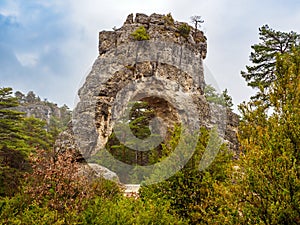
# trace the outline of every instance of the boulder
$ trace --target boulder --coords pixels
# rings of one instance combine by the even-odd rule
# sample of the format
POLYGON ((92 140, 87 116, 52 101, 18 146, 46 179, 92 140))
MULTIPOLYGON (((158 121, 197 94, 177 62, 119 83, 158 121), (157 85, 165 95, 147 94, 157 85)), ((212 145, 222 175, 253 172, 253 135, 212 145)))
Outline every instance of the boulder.
POLYGON ((93 176, 94 177, 99 178, 103 177, 102 178, 113 181, 119 183, 120 183, 119 177, 118 177, 116 173, 113 172, 107 168, 98 164, 94 163, 86 163, 88 164, 83 164, 81 171, 85 174, 92 174, 93 176))

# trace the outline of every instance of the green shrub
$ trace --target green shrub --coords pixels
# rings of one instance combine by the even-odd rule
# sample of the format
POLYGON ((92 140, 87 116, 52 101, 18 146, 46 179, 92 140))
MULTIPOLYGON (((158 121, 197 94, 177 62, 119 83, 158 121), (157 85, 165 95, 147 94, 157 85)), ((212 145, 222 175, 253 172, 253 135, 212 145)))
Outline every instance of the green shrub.
POLYGON ((131 34, 135 40, 140 41, 145 40, 149 40, 150 38, 149 34, 147 32, 146 28, 143 26, 141 26, 138 28, 132 33, 131 34))
POLYGON ((187 222, 179 219, 175 213, 169 213, 169 205, 160 203, 155 204, 151 201, 144 202, 139 199, 129 198, 125 197, 121 197, 112 201, 105 200, 101 198, 95 198, 89 205, 82 214, 82 224, 106 224, 104 225, 116 224, 128 225, 135 224, 162 224, 160 225, 169 224, 187 224, 187 222))
POLYGON ((175 22, 171 14, 172 13, 168 13, 168 14, 164 16, 164 18, 165 22, 169 25, 174 25, 175 22))
POLYGON ((0 224, 20 224, 29 225, 34 224, 38 225, 51 224, 77 224, 80 218, 79 217, 77 211, 73 210, 69 211, 65 211, 64 214, 59 213, 58 211, 48 207, 43 206, 39 206, 36 202, 29 203, 29 202, 25 195, 17 195, 11 198, 4 198, 0 200, 0 224))
POLYGON ((184 37, 187 38, 188 38, 188 37, 190 33, 190 29, 191 29, 189 25, 185 23, 184 23, 178 27, 179 34, 184 37))
POLYGON ((11 198, 6 198, 0 199, 0 224, 20 224, 29 225, 34 224, 38 225, 51 224, 101 224, 105 225, 116 224, 128 225, 135 224, 159 224, 163 225, 174 224, 188 224, 187 222, 179 218, 176 213, 172 212, 170 209, 170 205, 160 201, 160 203, 151 201, 144 202, 140 199, 130 198, 120 195, 111 199, 105 198, 102 196, 98 196, 88 201, 83 211, 79 212, 77 210, 71 209, 65 210, 63 213, 48 206, 42 206, 35 202, 29 203, 22 195, 11 198))
POLYGON ((111 200, 115 198, 117 198, 123 195, 123 191, 119 184, 113 181, 104 179, 105 178, 99 178, 95 180, 94 180, 91 185, 91 189, 93 196, 102 197, 100 198, 111 200))
POLYGON ((7 197, 3 198, 0 198, 0 224, 7 224, 19 214, 26 208, 27 201, 25 200, 24 196, 17 194, 15 196, 11 198, 7 197))
POLYGON ((227 176, 227 171, 230 166, 232 157, 225 145, 222 145, 218 154, 210 166, 204 171, 199 170, 200 161, 205 153, 207 158, 213 157, 206 149, 209 138, 213 143, 217 143, 217 140, 214 141, 215 135, 218 136, 215 130, 210 131, 201 127, 198 144, 193 155, 183 168, 171 177, 160 183, 156 183, 146 186, 142 186, 139 190, 140 198, 144 201, 165 202, 165 204, 170 204, 170 208, 176 212, 182 220, 188 220, 192 224, 218 224, 215 222, 221 220, 219 214, 223 215, 223 211, 227 210, 225 201, 223 199, 222 194, 225 190, 226 182, 231 182, 227 176))

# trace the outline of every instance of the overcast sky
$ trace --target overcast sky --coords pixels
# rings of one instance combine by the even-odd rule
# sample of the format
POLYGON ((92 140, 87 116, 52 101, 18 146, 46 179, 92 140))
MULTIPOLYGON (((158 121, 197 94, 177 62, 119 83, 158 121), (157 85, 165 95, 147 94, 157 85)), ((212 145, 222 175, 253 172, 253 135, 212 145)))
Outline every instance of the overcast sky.
POLYGON ((84 80, 98 54, 98 32, 102 30, 112 30, 113 26, 121 27, 128 14, 140 12, 150 15, 154 12, 164 14, 171 12, 175 20, 190 22, 191 15, 201 15, 205 22, 202 28, 208 40, 208 54, 204 62, 206 66, 206 72, 214 76, 221 90, 227 88, 236 105, 248 99, 253 92, 246 84, 239 72, 249 63, 250 46, 258 42, 258 28, 265 24, 277 30, 284 31, 295 31, 300 33, 300 0, 180 0, 113 0, 107 1, 99 0, 0 0, 0 87, 12 87, 14 91, 19 90, 25 93, 32 90, 43 99, 45 98, 60 105, 67 104, 70 108, 74 108, 74 103, 78 89, 84 80))

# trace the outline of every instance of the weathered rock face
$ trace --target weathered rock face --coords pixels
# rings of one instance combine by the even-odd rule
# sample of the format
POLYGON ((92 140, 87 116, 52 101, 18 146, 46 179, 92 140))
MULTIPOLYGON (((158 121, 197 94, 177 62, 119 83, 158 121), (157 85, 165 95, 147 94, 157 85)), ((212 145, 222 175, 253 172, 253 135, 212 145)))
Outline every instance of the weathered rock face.
POLYGON ((108 180, 114 181, 118 183, 120 183, 120 181, 118 175, 112 171, 102 166, 95 163, 90 163, 86 162, 85 158, 83 158, 78 146, 75 141, 74 136, 72 122, 70 122, 67 129, 61 133, 60 132, 59 136, 56 141, 54 147, 56 154, 60 154, 66 151, 72 150, 76 149, 75 150, 74 160, 81 163, 81 166, 78 172, 90 179, 101 178, 99 177, 104 178, 108 180))
POLYGON ((180 33, 180 26, 185 23, 170 20, 167 16, 158 14, 155 13, 149 16, 144 14, 136 13, 135 19, 132 13, 128 16, 123 26, 120 28, 113 31, 101 31, 99 34, 99 52, 100 56, 108 51, 121 45, 135 41, 132 35, 131 35, 135 30, 141 26, 145 27, 150 37, 150 41, 154 41, 176 43, 180 45, 183 45, 195 52, 196 54, 200 54, 202 59, 205 59, 207 51, 207 47, 206 38, 201 30, 195 31, 193 27, 189 26, 190 32, 187 37, 183 37, 180 33))
POLYGON ((74 157, 75 160, 78 161, 85 161, 81 154, 74 138, 73 127, 72 122, 70 121, 66 130, 60 133, 55 143, 54 148, 55 152, 58 154, 65 152, 65 151, 76 150, 76 154, 77 153, 74 157))
POLYGON ((98 164, 94 163, 86 163, 88 164, 83 164, 83 165, 80 172, 86 173, 87 178, 89 174, 93 174, 93 177, 98 178, 104 178, 108 180, 114 181, 118 183, 120 183, 119 176, 118 178, 117 174, 102 166, 98 164))
MULTIPOLYGON (((104 147, 115 126, 126 112, 125 105, 133 101, 141 101, 146 102, 154 109, 156 116, 160 118, 167 129, 171 128, 177 123, 184 124, 186 129, 191 133, 203 126, 210 128, 217 126, 220 136, 229 143, 230 148, 237 150, 238 145, 236 136, 238 121, 238 117, 226 108, 208 103, 204 95, 204 77, 202 60, 206 57, 207 46, 206 39, 202 32, 182 23, 174 21, 165 15, 153 14, 149 16, 142 14, 130 14, 122 27, 113 31, 103 31, 99 33, 99 55, 95 62, 91 71, 87 77, 85 83, 78 92, 80 100, 73 113, 73 127, 69 131, 72 142, 63 141, 59 146, 76 146, 80 151, 83 157, 87 159, 104 147), (146 41, 136 41, 132 35, 140 26, 145 27, 150 39, 146 41), (182 35, 182 30, 188 26, 188 35, 182 35)), ((65 139, 69 134, 64 134, 65 139)))
POLYGON ((61 107, 54 103, 52 103, 46 100, 42 100, 32 92, 33 91, 28 92, 27 96, 22 93, 18 90, 15 94, 18 100, 19 104, 19 106, 13 108, 18 111, 24 112, 26 117, 34 117, 41 120, 45 121, 47 124, 47 130, 55 121, 55 123, 59 123, 60 126, 66 126, 69 121, 70 121, 71 117, 71 112, 67 106, 65 105, 61 107))
POLYGON ((22 105, 15 108, 17 110, 26 113, 26 116, 29 117, 33 117, 38 118, 42 120, 47 121, 48 124, 50 121, 51 116, 54 116, 60 118, 61 116, 61 114, 59 108, 53 108, 44 104, 34 103, 35 104, 22 105))

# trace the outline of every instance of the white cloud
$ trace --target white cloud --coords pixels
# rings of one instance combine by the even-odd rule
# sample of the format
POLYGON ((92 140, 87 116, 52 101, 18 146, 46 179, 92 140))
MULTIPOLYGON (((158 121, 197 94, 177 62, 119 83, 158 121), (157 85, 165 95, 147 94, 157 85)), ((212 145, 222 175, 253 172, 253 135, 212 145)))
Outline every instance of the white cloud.
POLYGON ((37 54, 33 53, 17 53, 15 54, 17 59, 22 66, 27 67, 35 67, 37 65, 38 61, 39 58, 37 54))
POLYGON ((18 11, 14 10, 4 9, 0 9, 0 14, 6 17, 11 17, 9 16, 16 17, 17 17, 19 13, 18 11))
POLYGON ((20 8, 18 3, 16 1, 12 0, 10 1, 6 1, 4 5, 0 9, 0 14, 4 15, 5 16, 12 16, 16 17, 19 16, 20 12, 20 8))

